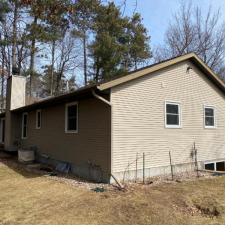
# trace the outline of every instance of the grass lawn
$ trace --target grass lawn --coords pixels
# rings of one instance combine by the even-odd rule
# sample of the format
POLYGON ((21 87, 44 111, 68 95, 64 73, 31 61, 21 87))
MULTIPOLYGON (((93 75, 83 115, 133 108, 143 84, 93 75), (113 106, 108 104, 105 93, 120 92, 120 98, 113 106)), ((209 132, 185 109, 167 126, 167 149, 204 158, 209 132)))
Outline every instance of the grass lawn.
POLYGON ((41 225, 45 224, 52 225, 56 224, 65 225, 69 224, 78 225, 95 225, 99 224, 104 225, 135 225, 175 225, 192 224, 196 225, 201 224, 212 224, 214 225, 225 224, 225 177, 202 179, 195 181, 188 181, 180 183, 161 184, 157 186, 145 185, 138 185, 129 187, 127 192, 109 191, 102 193, 96 193, 90 190, 83 188, 74 186, 39 175, 30 173, 24 170, 1 164, 0 167, 0 224, 5 224, 9 225, 18 224, 28 225, 36 224, 41 225))

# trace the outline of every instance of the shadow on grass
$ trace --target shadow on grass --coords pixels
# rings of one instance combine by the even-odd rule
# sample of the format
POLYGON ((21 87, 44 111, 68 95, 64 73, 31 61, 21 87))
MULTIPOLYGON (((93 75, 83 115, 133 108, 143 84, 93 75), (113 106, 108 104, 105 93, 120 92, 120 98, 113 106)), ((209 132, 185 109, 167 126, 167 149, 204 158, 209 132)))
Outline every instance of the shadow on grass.
POLYGON ((18 160, 17 153, 18 152, 10 152, 0 151, 0 163, 1 163, 11 169, 15 172, 21 175, 26 178, 34 178, 39 177, 44 175, 45 174, 41 171, 35 170, 30 169, 27 164, 20 163, 18 160))

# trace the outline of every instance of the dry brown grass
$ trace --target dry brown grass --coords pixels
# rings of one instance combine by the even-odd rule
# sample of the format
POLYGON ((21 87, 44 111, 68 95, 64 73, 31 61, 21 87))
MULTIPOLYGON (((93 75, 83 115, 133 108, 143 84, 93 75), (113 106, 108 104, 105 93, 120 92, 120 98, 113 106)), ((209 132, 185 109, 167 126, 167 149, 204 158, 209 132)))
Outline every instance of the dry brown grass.
POLYGON ((156 186, 145 185, 147 186, 138 185, 133 188, 129 188, 127 192, 111 191, 102 193, 98 193, 82 188, 76 187, 35 174, 29 172, 4 165, 0 167, 0 224, 7 224, 9 225, 18 224, 59 225, 69 224, 77 225, 95 225, 99 224, 104 225, 131 225, 135 224, 142 225, 179 225, 192 224, 196 225, 211 224, 216 225, 225 224, 225 177, 198 180, 179 183, 163 184, 156 186))

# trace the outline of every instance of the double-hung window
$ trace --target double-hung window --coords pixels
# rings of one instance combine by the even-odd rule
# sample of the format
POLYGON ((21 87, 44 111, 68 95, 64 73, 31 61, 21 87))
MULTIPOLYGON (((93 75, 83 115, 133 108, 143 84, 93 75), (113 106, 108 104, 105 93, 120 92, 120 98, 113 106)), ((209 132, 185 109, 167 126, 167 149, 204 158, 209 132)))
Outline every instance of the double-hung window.
POLYGON ((37 110, 36 113, 36 129, 40 129, 41 127, 41 110, 37 110))
POLYGON ((68 133, 77 133, 78 131, 78 104, 76 103, 68 103, 70 104, 66 104, 65 117, 65 132, 68 133))
POLYGON ((170 102, 166 102, 165 105, 165 127, 168 128, 181 128, 181 108, 179 103, 170 102))
POLYGON ((22 137, 23 139, 27 138, 27 133, 28 119, 28 113, 23 113, 22 116, 22 137))
POLYGON ((215 114, 215 108, 211 106, 204 106, 204 124, 205 128, 214 128, 216 127, 215 114))

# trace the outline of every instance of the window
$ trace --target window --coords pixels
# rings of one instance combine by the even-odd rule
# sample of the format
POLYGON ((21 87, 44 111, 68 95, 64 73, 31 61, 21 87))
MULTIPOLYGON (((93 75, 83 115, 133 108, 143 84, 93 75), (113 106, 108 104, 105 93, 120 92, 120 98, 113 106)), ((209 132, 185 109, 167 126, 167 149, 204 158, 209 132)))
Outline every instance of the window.
POLYGON ((41 127, 41 110, 37 110, 36 113, 36 129, 40 129, 41 127))
POLYGON ((180 128, 181 126, 181 116, 180 104, 171 102, 166 102, 165 107, 165 124, 166 128, 180 128))
POLYGON ((27 113, 23 113, 22 118, 22 137, 23 139, 27 138, 27 130, 28 118, 28 114, 27 113))
POLYGON ((65 124, 65 131, 68 133, 76 133, 78 130, 78 107, 77 103, 69 103, 71 104, 67 104, 66 107, 65 124))
POLYGON ((209 162, 205 163, 205 170, 218 171, 225 171, 225 162, 223 161, 220 161, 216 162, 209 162))
POLYGON ((213 107, 205 106, 204 109, 204 122, 205 128, 215 128, 215 108, 213 107))
POLYGON ((215 166, 214 163, 206 163, 205 166, 205 170, 210 170, 214 171, 215 170, 215 166))
POLYGON ((5 139, 5 118, 1 118, 0 122, 1 120, 1 138, 0 136, 1 143, 4 143, 5 139))
POLYGON ((225 162, 217 162, 216 165, 216 171, 225 171, 225 162))

